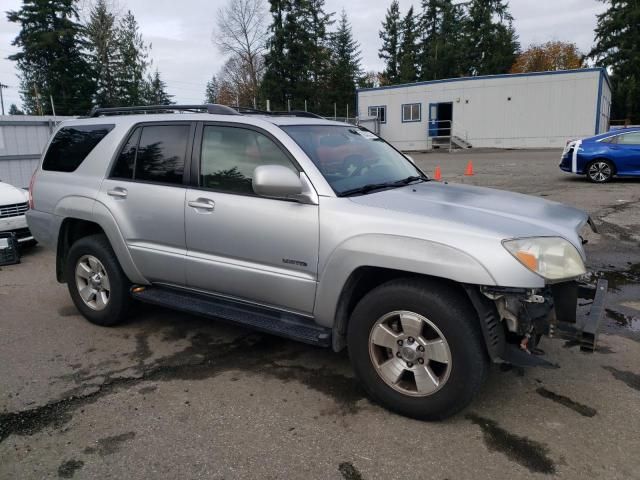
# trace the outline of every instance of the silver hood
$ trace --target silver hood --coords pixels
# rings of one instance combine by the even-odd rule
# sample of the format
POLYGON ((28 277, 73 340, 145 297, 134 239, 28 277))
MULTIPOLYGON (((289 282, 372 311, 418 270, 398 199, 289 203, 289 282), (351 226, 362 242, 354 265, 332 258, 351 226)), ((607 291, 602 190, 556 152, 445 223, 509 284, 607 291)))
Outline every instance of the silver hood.
POLYGON ((582 246, 578 233, 580 229, 588 220, 588 215, 581 210, 558 203, 526 195, 488 188, 449 183, 427 182, 356 197, 350 197, 352 201, 360 205, 424 217, 426 221, 431 219, 439 224, 446 223, 464 224, 465 228, 481 235, 504 239, 538 236, 560 236, 572 242, 581 253, 582 246))

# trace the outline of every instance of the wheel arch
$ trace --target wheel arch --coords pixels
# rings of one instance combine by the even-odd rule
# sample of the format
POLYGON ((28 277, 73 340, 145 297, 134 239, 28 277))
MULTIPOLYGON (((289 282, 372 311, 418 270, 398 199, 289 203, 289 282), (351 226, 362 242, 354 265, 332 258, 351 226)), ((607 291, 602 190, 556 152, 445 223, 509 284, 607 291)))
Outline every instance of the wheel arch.
POLYGON ((469 305, 477 312, 474 302, 472 302, 464 285, 460 283, 447 278, 388 268, 372 266, 361 266, 354 270, 349 276, 342 289, 337 303, 334 322, 332 329, 332 346, 335 352, 343 350, 347 345, 346 337, 349 321, 352 313, 359 301, 368 293, 379 286, 396 279, 417 279, 436 283, 457 292, 469 301, 469 305))
POLYGON ((84 237, 95 234, 104 234, 108 240, 124 273, 132 283, 148 284, 148 282, 137 269, 122 237, 115 221, 108 211, 100 216, 70 216, 63 219, 60 226, 56 251, 56 277, 59 283, 64 283, 65 275, 64 269, 68 252, 74 242, 84 237))
POLYGON ((454 288, 463 290, 462 284, 495 285, 496 281, 485 267, 477 260, 467 253, 448 245, 430 241, 393 235, 363 235, 348 239, 337 247, 323 264, 315 302, 314 316, 317 323, 333 329, 334 350, 344 349, 344 339, 350 315, 358 301, 369 291, 384 282, 401 277, 415 277, 433 280, 449 285, 454 288))

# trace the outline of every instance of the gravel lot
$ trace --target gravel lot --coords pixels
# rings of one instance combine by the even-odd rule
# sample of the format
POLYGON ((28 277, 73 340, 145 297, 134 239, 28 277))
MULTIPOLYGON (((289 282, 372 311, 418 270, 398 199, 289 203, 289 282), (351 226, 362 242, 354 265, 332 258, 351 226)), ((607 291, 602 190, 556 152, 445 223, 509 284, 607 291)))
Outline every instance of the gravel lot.
POLYGON ((591 213, 603 235, 593 237, 587 246, 592 270, 610 280, 608 313, 598 353, 586 354, 560 339, 544 340, 541 345, 549 359, 562 365, 560 369, 505 370, 495 367, 479 397, 466 411, 443 423, 418 422, 389 413, 366 399, 352 376, 346 356, 174 312, 141 306, 128 324, 111 330, 91 325, 78 315, 63 285, 56 284, 53 253, 37 247, 24 253, 23 264, 0 268, 0 478, 306 478, 367 479, 382 478, 466 479, 585 478, 620 479, 640 478, 640 207, 640 180, 593 186, 583 179, 561 173, 557 167, 559 151, 466 152, 417 154, 413 157, 429 174, 440 164, 445 180, 492 186, 545 197, 580 207, 591 213), (464 167, 472 159, 476 176, 463 178, 464 167))

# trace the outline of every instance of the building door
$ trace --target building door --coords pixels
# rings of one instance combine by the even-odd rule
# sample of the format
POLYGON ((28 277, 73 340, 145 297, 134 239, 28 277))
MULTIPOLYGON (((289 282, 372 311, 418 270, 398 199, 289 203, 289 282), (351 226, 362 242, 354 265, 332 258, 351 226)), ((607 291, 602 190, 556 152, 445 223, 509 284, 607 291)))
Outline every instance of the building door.
POLYGON ((452 131, 453 109, 453 102, 443 102, 437 104, 438 132, 438 136, 450 136, 452 131))
POLYGON ((429 118, 428 131, 429 137, 434 137, 438 136, 438 103, 429 103, 429 118))

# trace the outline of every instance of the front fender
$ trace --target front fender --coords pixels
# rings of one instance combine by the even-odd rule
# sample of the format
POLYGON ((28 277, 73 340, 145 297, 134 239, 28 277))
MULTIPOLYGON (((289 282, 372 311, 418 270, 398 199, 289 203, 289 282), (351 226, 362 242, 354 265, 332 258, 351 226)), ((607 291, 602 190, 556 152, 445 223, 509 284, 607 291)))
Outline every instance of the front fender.
POLYGON ((354 271, 361 267, 378 267, 443 278, 462 283, 484 285, 496 285, 496 281, 485 267, 477 260, 468 254, 453 247, 436 242, 395 235, 377 234, 369 234, 356 236, 346 240, 335 248, 324 263, 320 276, 315 305, 314 316, 317 323, 327 327, 333 327, 340 294, 347 280, 354 271))

